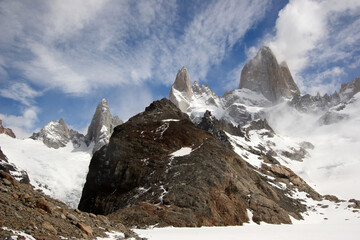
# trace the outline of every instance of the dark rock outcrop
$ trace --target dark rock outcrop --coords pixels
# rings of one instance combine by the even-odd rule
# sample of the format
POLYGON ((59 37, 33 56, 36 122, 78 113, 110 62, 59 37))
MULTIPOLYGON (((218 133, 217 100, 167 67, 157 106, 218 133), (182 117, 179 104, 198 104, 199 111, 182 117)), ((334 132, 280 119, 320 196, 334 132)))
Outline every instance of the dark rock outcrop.
POLYGON ((122 125, 116 127, 108 145, 103 147, 94 154, 90 164, 89 171, 78 209, 99 214, 106 214, 111 220, 122 220, 130 225, 151 225, 159 223, 161 227, 165 225, 182 226, 225 225, 239 225, 250 220, 246 210, 251 210, 254 222, 283 223, 291 223, 289 215, 297 219, 301 218, 300 212, 305 211, 305 206, 299 201, 288 197, 285 190, 273 187, 257 172, 229 148, 211 134, 196 127, 185 114, 166 98, 152 103, 143 113, 138 114, 122 125))
POLYGON ((16 138, 16 136, 12 130, 13 129, 8 128, 4 128, 2 124, 2 120, 0 120, 0 134, 5 134, 13 138, 16 138))
POLYGON ((251 90, 262 94, 270 101, 274 103, 278 101, 283 97, 288 98, 292 98, 296 94, 301 94, 296 84, 293 79, 286 63, 284 62, 278 65, 276 58, 269 47, 263 46, 259 51, 255 57, 248 62, 246 64, 242 70, 241 75, 239 89, 246 88, 251 90))
POLYGON ((99 102, 97 106, 90 125, 89 125, 87 133, 85 137, 85 140, 88 146, 92 142, 94 142, 93 153, 100 149, 104 145, 108 144, 110 137, 113 131, 116 126, 122 124, 122 122, 118 116, 112 116, 109 109, 109 104, 105 98, 99 102))
POLYGON ((29 184, 30 182, 29 176, 28 176, 27 172, 23 170, 19 170, 14 164, 8 162, 8 159, 4 153, 2 151, 0 146, 0 170, 5 172, 9 174, 16 179, 22 183, 24 183, 29 184))
POLYGON ((196 125, 201 129, 209 132, 224 143, 228 143, 228 138, 225 132, 229 133, 236 136, 244 136, 244 135, 239 126, 237 127, 236 127, 230 123, 222 119, 221 120, 217 120, 216 118, 212 116, 210 111, 206 111, 203 117, 200 122, 200 123, 196 125))

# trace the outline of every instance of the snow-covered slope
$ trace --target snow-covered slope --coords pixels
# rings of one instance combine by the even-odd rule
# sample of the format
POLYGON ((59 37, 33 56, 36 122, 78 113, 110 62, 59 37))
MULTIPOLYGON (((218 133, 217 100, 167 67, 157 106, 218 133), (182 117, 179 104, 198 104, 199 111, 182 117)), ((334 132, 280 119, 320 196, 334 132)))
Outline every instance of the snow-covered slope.
POLYGON ((308 151, 310 155, 305 158, 303 162, 290 162, 289 167, 302 177, 317 190, 321 193, 329 193, 345 199, 354 198, 360 198, 360 190, 356 187, 360 182, 358 175, 360 171, 360 130, 359 126, 360 120, 360 93, 357 93, 347 102, 334 107, 329 110, 330 113, 339 114, 347 117, 338 121, 325 125, 318 120, 323 117, 318 115, 301 113, 293 109, 284 107, 274 110, 269 115, 269 123, 279 135, 285 136, 289 139, 300 139, 311 142, 315 147, 308 151))
POLYGON ((83 145, 75 149, 70 141, 65 147, 59 149, 49 148, 40 141, 29 139, 14 139, 1 133, 0 138, 0 146, 8 158, 8 161, 15 164, 20 170, 25 170, 28 174, 32 185, 54 198, 58 199, 74 207, 77 207, 88 170, 88 166, 91 158, 92 144, 88 147, 83 145))

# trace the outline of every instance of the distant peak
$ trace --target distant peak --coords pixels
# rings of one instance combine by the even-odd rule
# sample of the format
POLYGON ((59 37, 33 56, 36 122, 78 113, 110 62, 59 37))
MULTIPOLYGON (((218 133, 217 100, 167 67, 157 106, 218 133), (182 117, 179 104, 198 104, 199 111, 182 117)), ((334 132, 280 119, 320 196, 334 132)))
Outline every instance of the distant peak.
MULTIPOLYGON (((191 88, 190 83, 188 71, 186 67, 184 65, 178 72, 176 76, 176 78, 173 85, 174 88, 179 91, 189 93, 191 92, 191 88)), ((190 93, 189 96, 191 95, 190 93)))

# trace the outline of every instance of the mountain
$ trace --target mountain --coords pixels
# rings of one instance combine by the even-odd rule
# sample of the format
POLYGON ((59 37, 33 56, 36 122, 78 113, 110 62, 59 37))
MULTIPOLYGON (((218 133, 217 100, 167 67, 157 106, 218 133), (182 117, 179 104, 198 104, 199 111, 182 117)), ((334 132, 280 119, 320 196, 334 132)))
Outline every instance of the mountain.
POLYGON ((56 149, 64 147, 71 141, 73 145, 77 148, 81 146, 81 145, 85 140, 84 135, 83 135, 76 131, 71 129, 69 130, 64 120, 62 118, 58 121, 51 121, 41 129, 39 133, 35 133, 29 138, 36 140, 41 140, 44 144, 50 148, 54 148, 56 149))
POLYGON ((256 119, 264 118, 264 108, 273 104, 261 94, 252 91, 248 89, 237 89, 225 94, 223 97, 218 97, 208 86, 200 85, 195 81, 189 89, 190 81, 188 75, 187 70, 184 66, 178 73, 169 94, 169 99, 183 112, 188 114, 191 120, 196 123, 200 121, 202 117, 207 110, 211 112, 217 119, 223 119, 235 125, 244 125, 256 119), (187 86, 184 90, 180 90, 184 88, 177 88, 178 85, 187 86), (178 76, 188 76, 185 78, 181 78, 178 76), (179 84, 180 81, 183 84, 179 84))
MULTIPOLYGON (((301 213, 306 211, 306 207, 298 200, 292 197, 294 188, 304 191, 316 200, 322 197, 317 193, 292 171, 276 163, 269 162, 263 171, 273 176, 269 177, 250 165, 234 152, 232 147, 211 134, 218 135, 212 127, 204 131, 194 125, 186 114, 180 111, 173 103, 166 99, 154 102, 141 113, 133 117, 123 124, 116 127, 108 145, 102 148, 94 154, 90 164, 89 171, 80 202, 79 209, 84 211, 108 215, 110 219, 127 221, 128 225, 151 225, 156 224, 178 226, 231 225, 240 225, 251 220, 257 222, 263 221, 269 223, 291 223, 290 216, 296 219, 301 219, 301 213), (282 180, 285 187, 281 187, 282 180)), ((205 124, 204 120, 199 125, 210 126, 205 124)), ((208 113, 204 118, 211 118, 208 113)), ((234 128, 234 135, 238 131, 234 128)))
POLYGON ((241 72, 241 75, 239 87, 241 89, 245 88, 261 94, 270 101, 274 103, 278 102, 282 98, 292 98, 296 94, 300 94, 300 91, 292 77, 289 69, 286 62, 278 63, 276 58, 269 47, 263 46, 258 52, 256 56, 246 63, 244 67, 241 72))
POLYGON ((184 112, 186 111, 189 106, 188 102, 192 99, 193 94, 190 83, 189 76, 187 68, 184 65, 178 72, 175 80, 172 86, 169 95, 170 102, 171 101, 176 104, 177 107, 184 112), (178 98, 182 98, 179 101, 178 98))
POLYGON ((109 105, 106 99, 104 97, 97 106, 91 122, 88 128, 87 135, 86 133, 85 140, 88 146, 94 141, 93 153, 100 149, 104 145, 108 144, 109 140, 114 128, 118 125, 122 124, 122 122, 118 116, 112 116, 109 109, 109 105))
POLYGON ((51 121, 40 130, 40 132, 35 133, 29 138, 36 140, 41 140, 44 144, 50 148, 54 148, 56 149, 65 147, 70 141, 75 148, 80 148, 83 143, 89 146, 93 143, 93 148, 92 153, 98 150, 103 146, 107 144, 115 126, 122 124, 122 122, 118 116, 112 116, 109 109, 109 104, 105 98, 99 102, 97 106, 91 122, 88 128, 87 134, 85 136, 77 131, 72 129, 68 128, 65 122, 62 118, 58 121, 51 121))

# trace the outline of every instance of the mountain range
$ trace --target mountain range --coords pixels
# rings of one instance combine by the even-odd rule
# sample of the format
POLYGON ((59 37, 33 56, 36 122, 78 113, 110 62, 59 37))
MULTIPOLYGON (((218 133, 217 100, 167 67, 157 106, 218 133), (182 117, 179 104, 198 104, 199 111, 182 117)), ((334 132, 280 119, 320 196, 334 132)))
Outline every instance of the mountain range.
POLYGON ((18 169, 7 171, 19 180, 27 178, 37 189, 74 207, 78 206, 81 211, 105 215, 112 221, 119 221, 130 226, 189 226, 240 225, 250 222, 260 223, 289 224, 297 220, 306 220, 311 212, 322 215, 325 208, 338 209, 340 203, 344 203, 344 210, 351 221, 358 221, 359 201, 351 198, 360 198, 360 192, 353 190, 353 186, 358 183, 357 174, 360 167, 357 157, 360 152, 356 147, 360 142, 358 124, 360 120, 360 77, 342 85, 337 93, 313 96, 301 93, 292 76, 286 62, 279 63, 269 47, 263 46, 254 57, 247 62, 241 72, 239 87, 218 97, 208 86, 200 85, 195 81, 192 86, 186 66, 180 69, 170 90, 168 98, 153 102, 147 108, 124 123, 116 116, 112 116, 106 98, 100 101, 85 135, 68 128, 64 120, 52 121, 28 139, 23 140, 15 139, 11 130, 0 127, 0 139, 2 166, 11 164, 18 169), (43 168, 49 170, 45 174, 43 168))

